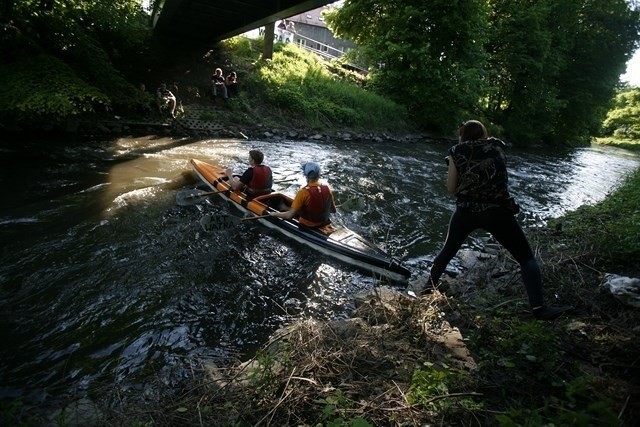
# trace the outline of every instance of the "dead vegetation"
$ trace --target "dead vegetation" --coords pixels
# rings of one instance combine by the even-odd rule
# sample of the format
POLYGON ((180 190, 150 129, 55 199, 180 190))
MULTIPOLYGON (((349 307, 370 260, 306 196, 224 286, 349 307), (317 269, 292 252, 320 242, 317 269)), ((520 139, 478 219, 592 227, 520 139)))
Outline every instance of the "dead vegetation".
POLYGON ((561 244, 558 234, 542 228, 531 235, 545 277, 547 300, 574 304, 575 312, 555 322, 534 321, 527 308, 516 264, 499 248, 492 254, 460 253, 465 273, 445 280, 440 290, 416 299, 380 286, 372 295, 362 299, 351 319, 328 322, 301 320, 278 332, 251 360, 226 366, 207 366, 185 393, 141 412, 139 407, 126 411, 128 421, 141 420, 141 425, 298 426, 416 426, 568 425, 633 426, 640 420, 640 321, 640 312, 597 290, 606 266, 593 247, 561 244))

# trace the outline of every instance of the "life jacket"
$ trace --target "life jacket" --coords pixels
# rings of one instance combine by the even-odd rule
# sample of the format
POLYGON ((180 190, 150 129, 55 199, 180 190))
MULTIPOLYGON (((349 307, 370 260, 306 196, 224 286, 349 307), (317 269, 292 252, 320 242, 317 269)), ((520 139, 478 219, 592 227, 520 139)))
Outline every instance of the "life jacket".
POLYGON ((268 194, 272 192, 270 185, 272 180, 272 172, 269 166, 263 165, 257 165, 253 167, 252 178, 247 186, 247 193, 253 196, 263 194, 268 194))
POLYGON ((326 185, 322 184, 318 186, 307 185, 303 188, 310 194, 309 202, 300 213, 301 222, 305 225, 314 227, 329 224, 330 222, 331 199, 329 187, 326 185))

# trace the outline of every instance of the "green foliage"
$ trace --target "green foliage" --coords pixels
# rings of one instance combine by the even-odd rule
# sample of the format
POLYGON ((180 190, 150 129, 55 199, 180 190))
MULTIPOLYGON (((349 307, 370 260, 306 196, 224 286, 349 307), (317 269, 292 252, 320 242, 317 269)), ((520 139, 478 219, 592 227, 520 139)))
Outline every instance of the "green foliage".
POLYGON ((495 392, 488 398, 506 407, 506 412, 496 416, 497 423, 504 427, 527 426, 546 426, 559 425, 586 426, 596 425, 611 426, 619 425, 611 404, 598 386, 595 378, 576 374, 574 367, 566 364, 557 334, 543 322, 539 321, 524 322, 514 317, 511 312, 504 315, 492 318, 482 327, 477 329, 471 336, 472 345, 480 356, 479 373, 495 392))
POLYGON ((490 55, 488 76, 490 89, 486 98, 486 115, 490 120, 503 126, 508 139, 517 144, 545 142, 559 145, 588 143, 590 135, 595 134, 603 118, 619 76, 638 39, 639 21, 637 11, 631 10, 629 4, 623 0, 608 0, 595 3, 587 0, 574 0, 562 2, 547 0, 532 2, 525 0, 491 0, 490 39, 486 49, 490 55))
POLYGON ((514 143, 538 142, 543 134, 551 132, 553 128, 553 119, 562 103, 557 98, 557 89, 554 85, 556 81, 546 78, 552 75, 557 75, 562 55, 566 49, 566 43, 554 34, 553 25, 561 25, 556 22, 559 7, 547 1, 531 2, 524 0, 492 0, 491 4, 492 14, 490 21, 489 41, 486 48, 489 55, 487 81, 490 89, 486 97, 485 115, 494 123, 499 123, 506 129, 506 137, 514 143))
POLYGON ((474 341, 483 342, 480 350, 483 354, 482 369, 496 372, 501 371, 506 375, 511 376, 516 375, 518 380, 525 386, 529 384, 535 384, 535 379, 550 385, 562 383, 558 376, 557 369, 561 361, 561 353, 555 346, 556 337, 547 330, 541 322, 523 322, 516 319, 509 319, 495 318, 487 328, 474 336, 474 341))
POLYGON ((596 425, 614 427, 621 426, 618 418, 592 378, 585 376, 580 376, 575 378, 566 386, 564 395, 560 398, 553 396, 545 397, 545 404, 540 408, 533 409, 527 408, 510 408, 507 413, 495 417, 501 427, 532 426, 565 426, 587 427, 596 425))
POLYGON ((561 2, 554 0, 531 1, 527 0, 454 1, 346 0, 342 7, 325 15, 325 20, 338 37, 354 40, 359 49, 351 54, 372 68, 370 87, 406 106, 423 128, 449 134, 462 119, 479 118, 503 129, 507 140, 522 145, 544 142, 557 145, 586 144, 597 131, 607 109, 619 76, 639 40, 640 21, 636 3, 620 0, 569 0, 561 2))
POLYGON ((39 125, 60 123, 73 116, 88 113, 104 112, 110 108, 121 110, 143 109, 149 100, 138 93, 132 85, 127 82, 113 64, 124 56, 140 56, 149 39, 148 17, 143 13, 140 2, 133 0, 107 0, 99 2, 89 2, 82 0, 43 3, 35 0, 27 0, 12 3, 10 24, 5 24, 3 34, 0 40, 0 50, 7 65, 2 72, 5 85, 0 113, 6 124, 27 125, 33 128, 39 125))
POLYGON ((295 113, 295 116, 313 124, 318 128, 355 127, 370 129, 395 130, 407 128, 407 114, 404 108, 385 98, 367 91, 352 83, 339 81, 328 71, 325 63, 314 55, 303 50, 292 44, 277 45, 272 59, 267 61, 259 61, 252 85, 251 90, 264 95, 268 102, 278 108, 295 113))
POLYGON ((478 100, 482 92, 481 76, 485 58, 482 48, 484 42, 486 13, 483 1, 459 1, 439 0, 427 2, 419 0, 388 0, 383 2, 371 0, 347 0, 341 8, 325 15, 325 21, 338 37, 353 40, 360 48, 361 57, 365 57, 371 66, 369 87, 407 107, 416 122, 424 128, 447 134, 457 127, 459 121, 477 111, 478 100))
POLYGON ((272 354, 267 351, 261 351, 256 356, 257 366, 251 371, 250 379, 257 389, 271 390, 276 385, 274 380, 275 376, 274 370, 276 362, 272 354))
POLYGON ((236 36, 224 41, 223 45, 226 51, 236 62, 232 67, 248 68, 261 56, 263 41, 257 41, 241 36, 236 36))
POLYGON ((451 408, 456 404, 461 405, 468 408, 478 406, 467 399, 455 400, 447 396, 450 392, 450 387, 460 384, 467 373, 444 364, 436 365, 430 362, 425 362, 422 367, 415 370, 413 374, 407 399, 410 404, 420 404, 429 410, 438 411, 446 410, 451 408))
POLYGON ((626 178, 626 182, 617 190, 601 202, 595 205, 583 205, 576 210, 567 214, 563 218, 551 220, 548 224, 552 227, 558 227, 561 223, 563 233, 567 239, 581 240, 588 236, 594 247, 598 248, 599 255, 609 254, 609 261, 617 259, 640 259, 640 197, 640 170, 636 170, 633 174, 626 178))
POLYGON ((571 13, 573 32, 571 51, 558 78, 559 98, 564 104, 556 121, 553 134, 545 136, 547 141, 558 143, 565 141, 587 141, 589 135, 596 135, 605 116, 620 76, 625 69, 626 63, 637 46, 640 27, 640 10, 631 10, 632 4, 624 0, 611 0, 595 2, 587 0, 575 1, 579 4, 576 13, 571 13))
POLYGON ((56 122, 70 117, 92 112, 99 108, 104 110, 109 104, 108 97, 79 78, 68 65, 58 59, 48 55, 42 54, 7 65, 0 69, 0 80, 6 83, 0 86, 0 119, 6 123, 29 123, 34 124, 41 123, 56 122))
POLYGON ((640 88, 632 88, 620 91, 615 95, 612 107, 607 114, 602 126, 602 136, 612 136, 618 139, 640 140, 640 88))
POLYGON ((314 401, 315 403, 324 405, 320 418, 322 422, 315 425, 316 427, 320 427, 324 426, 329 427, 372 427, 373 425, 363 418, 360 417, 352 418, 345 414, 355 405, 346 397, 342 391, 338 389, 335 393, 328 396, 314 401))

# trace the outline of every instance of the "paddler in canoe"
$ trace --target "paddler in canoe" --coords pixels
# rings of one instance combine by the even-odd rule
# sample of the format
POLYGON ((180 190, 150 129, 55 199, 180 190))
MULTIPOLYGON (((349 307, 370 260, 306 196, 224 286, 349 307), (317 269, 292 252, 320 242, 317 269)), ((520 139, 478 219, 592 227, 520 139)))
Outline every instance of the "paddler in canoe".
POLYGON ((265 155, 259 150, 249 150, 249 160, 250 166, 239 178, 234 175, 231 168, 227 168, 226 172, 231 189, 235 191, 244 191, 249 198, 271 193, 273 183, 272 172, 270 167, 262 164, 265 155))
POLYGON ((291 219, 297 216, 298 220, 300 224, 310 228, 315 228, 324 226, 330 224, 330 213, 336 213, 336 206, 333 194, 328 185, 319 183, 320 173, 320 166, 314 162, 307 162, 302 167, 302 171, 307 181, 307 185, 301 188, 297 193, 291 205, 287 210, 280 212, 270 213, 271 216, 287 219, 291 219))

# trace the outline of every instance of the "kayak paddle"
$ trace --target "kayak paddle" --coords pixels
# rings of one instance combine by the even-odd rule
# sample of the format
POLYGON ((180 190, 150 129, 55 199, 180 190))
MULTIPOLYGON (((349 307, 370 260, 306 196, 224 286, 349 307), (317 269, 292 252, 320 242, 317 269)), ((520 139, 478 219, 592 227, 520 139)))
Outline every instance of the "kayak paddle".
POLYGON ((184 190, 177 193, 176 198, 176 203, 181 206, 187 206, 197 204, 205 200, 208 196, 220 193, 228 190, 205 191, 196 189, 194 190, 184 190))
POLYGON ((200 224, 205 232, 217 231, 222 231, 233 228, 241 223, 239 222, 271 217, 269 215, 264 215, 240 218, 233 215, 223 214, 217 215, 211 214, 207 214, 200 219, 200 224))

